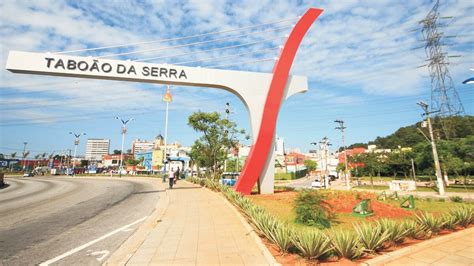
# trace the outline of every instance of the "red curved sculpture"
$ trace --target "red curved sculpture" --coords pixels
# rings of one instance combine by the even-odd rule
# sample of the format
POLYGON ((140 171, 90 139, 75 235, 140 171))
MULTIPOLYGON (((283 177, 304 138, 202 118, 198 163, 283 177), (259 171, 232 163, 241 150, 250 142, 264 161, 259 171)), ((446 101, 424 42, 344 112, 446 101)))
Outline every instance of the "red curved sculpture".
POLYGON ((298 48, 304 36, 312 24, 324 10, 321 9, 310 8, 300 19, 295 26, 286 42, 278 60, 274 66, 272 79, 269 92, 267 96, 259 132, 254 145, 251 149, 247 160, 236 184, 236 191, 245 194, 250 194, 253 187, 261 175, 269 156, 275 132, 277 118, 280 107, 283 100, 284 91, 292 64, 298 48))

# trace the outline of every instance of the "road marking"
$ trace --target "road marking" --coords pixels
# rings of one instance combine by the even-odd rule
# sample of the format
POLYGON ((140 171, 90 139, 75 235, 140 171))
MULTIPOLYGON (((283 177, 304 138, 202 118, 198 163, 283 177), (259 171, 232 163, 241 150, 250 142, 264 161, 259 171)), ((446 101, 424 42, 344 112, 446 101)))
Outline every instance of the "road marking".
POLYGON ((101 255, 103 256, 96 258, 100 263, 110 252, 108 250, 104 250, 102 251, 98 251, 90 253, 90 255, 94 256, 101 255))
POLYGON ((90 246, 117 233, 122 231, 127 228, 141 222, 147 218, 149 216, 146 216, 130 224, 124 226, 113 231, 94 240, 82 245, 67 252, 54 258, 39 264, 39 266, 47 266, 62 259, 90 246))

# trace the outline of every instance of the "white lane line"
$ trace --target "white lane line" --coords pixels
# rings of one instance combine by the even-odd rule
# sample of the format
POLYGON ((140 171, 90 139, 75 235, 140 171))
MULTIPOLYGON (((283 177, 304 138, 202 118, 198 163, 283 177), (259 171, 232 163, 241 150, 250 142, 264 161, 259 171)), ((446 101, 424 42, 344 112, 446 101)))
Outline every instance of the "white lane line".
POLYGON ((95 259, 100 262, 110 253, 108 250, 102 250, 104 251, 99 251, 93 252, 89 255, 95 256, 100 255, 103 255, 95 259))
POLYGON ((71 250, 65 253, 54 258, 39 264, 39 266, 46 266, 51 264, 60 260, 92 245, 119 232, 120 232, 129 227, 141 222, 147 218, 149 216, 146 216, 130 224, 126 225, 111 232, 96 239, 78 247, 71 250))

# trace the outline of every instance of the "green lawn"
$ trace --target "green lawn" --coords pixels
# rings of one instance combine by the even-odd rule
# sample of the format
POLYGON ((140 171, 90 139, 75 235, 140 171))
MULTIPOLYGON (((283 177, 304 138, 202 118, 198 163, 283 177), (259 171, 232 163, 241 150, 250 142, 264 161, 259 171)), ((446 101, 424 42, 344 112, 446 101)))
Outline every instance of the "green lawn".
MULTIPOLYGON (((461 185, 449 185, 451 186, 447 187, 446 192, 458 192, 473 193, 474 191, 474 186, 472 185, 465 186, 461 185)), ((354 188, 358 189, 377 190, 381 190, 379 191, 385 190, 389 190, 389 186, 375 185, 374 186, 368 185, 364 185, 366 186, 362 186, 354 187, 354 188)), ((417 187, 417 191, 425 192, 434 192, 438 191, 434 188, 426 187, 417 187)))

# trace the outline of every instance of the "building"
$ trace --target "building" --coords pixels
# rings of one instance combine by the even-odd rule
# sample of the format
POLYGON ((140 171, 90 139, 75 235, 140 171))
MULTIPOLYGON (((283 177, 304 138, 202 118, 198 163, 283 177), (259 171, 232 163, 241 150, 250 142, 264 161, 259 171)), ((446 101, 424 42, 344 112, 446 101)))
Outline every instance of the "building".
POLYGON ((282 137, 278 137, 277 135, 275 142, 275 155, 279 156, 283 156, 287 153, 285 153, 284 140, 282 137))
POLYGON ((101 161, 103 156, 109 154, 110 144, 110 140, 108 139, 103 139, 89 138, 86 144, 86 148, 85 159, 88 160, 101 161))
POLYGON ((137 139, 132 142, 132 147, 131 149, 134 156, 140 153, 152 150, 154 149, 154 143, 149 141, 137 139))
MULTIPOLYGON (((119 154, 112 154, 108 155, 104 155, 102 159, 102 167, 109 168, 116 168, 120 165, 120 161, 121 155, 119 154)), ((123 160, 125 161, 128 159, 129 155, 125 154, 123 154, 123 160)), ((125 165, 124 163, 123 165, 125 165)))

